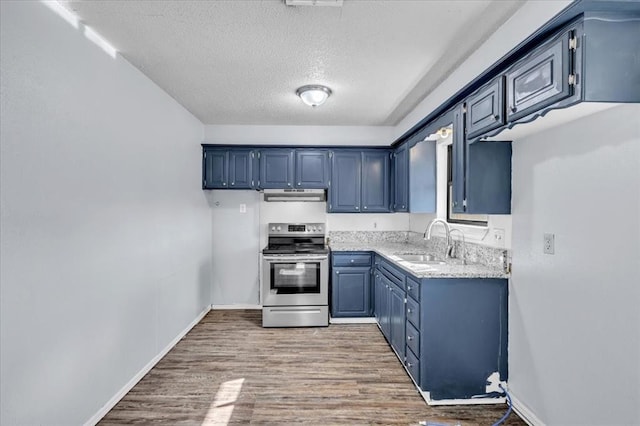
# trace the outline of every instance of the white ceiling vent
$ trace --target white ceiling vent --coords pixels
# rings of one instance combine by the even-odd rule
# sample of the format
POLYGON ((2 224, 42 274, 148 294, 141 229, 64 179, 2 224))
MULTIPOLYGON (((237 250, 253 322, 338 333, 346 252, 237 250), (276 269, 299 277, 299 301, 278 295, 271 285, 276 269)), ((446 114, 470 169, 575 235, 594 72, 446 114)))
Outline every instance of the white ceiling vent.
POLYGON ((343 0, 283 0, 287 6, 321 6, 338 7, 342 7, 343 3, 343 0))

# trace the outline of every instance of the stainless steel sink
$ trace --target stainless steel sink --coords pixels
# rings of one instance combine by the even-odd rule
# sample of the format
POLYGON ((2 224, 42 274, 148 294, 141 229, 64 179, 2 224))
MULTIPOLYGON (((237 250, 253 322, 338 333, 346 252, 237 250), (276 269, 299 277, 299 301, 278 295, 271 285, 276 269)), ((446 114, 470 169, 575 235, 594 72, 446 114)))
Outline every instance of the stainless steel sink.
POLYGON ((411 263, 420 264, 446 264, 446 262, 441 259, 429 254, 406 254, 404 255, 397 255, 400 259, 411 263))

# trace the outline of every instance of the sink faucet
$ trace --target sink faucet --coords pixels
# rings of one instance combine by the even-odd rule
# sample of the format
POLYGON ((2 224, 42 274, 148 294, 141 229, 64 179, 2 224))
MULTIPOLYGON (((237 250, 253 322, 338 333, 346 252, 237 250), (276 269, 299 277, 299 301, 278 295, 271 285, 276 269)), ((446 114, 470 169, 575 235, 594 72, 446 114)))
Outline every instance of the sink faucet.
POLYGON ((446 234, 446 243, 445 258, 449 257, 450 253, 451 245, 451 238, 449 225, 446 221, 442 219, 436 218, 431 221, 425 231, 423 238, 427 240, 431 240, 431 234, 433 226, 437 223, 441 223, 444 226, 446 234))
MULTIPOLYGON (((450 230, 450 234, 456 231, 460 233, 462 237, 462 255, 463 265, 467 265, 466 258, 466 245, 465 236, 462 230, 454 228, 450 230)), ((457 252, 456 250, 456 257, 458 257, 457 252)))

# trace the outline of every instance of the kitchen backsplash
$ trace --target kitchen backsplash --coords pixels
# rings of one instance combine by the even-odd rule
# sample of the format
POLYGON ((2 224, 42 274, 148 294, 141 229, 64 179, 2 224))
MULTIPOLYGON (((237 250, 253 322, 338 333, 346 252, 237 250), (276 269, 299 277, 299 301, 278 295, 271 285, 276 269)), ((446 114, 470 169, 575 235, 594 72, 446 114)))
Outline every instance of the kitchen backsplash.
MULTIPOLYGON (((328 239, 333 243, 366 242, 374 244, 382 242, 393 243, 405 243, 417 246, 426 252, 444 255, 446 248, 446 238, 434 236, 429 240, 424 240, 423 234, 409 231, 330 231, 327 235, 328 239)), ((468 262, 482 264, 507 270, 510 261, 509 258, 510 254, 508 250, 500 248, 494 248, 467 242, 466 245, 466 258, 468 262)), ((462 257, 462 242, 456 239, 454 242, 454 257, 462 257)))

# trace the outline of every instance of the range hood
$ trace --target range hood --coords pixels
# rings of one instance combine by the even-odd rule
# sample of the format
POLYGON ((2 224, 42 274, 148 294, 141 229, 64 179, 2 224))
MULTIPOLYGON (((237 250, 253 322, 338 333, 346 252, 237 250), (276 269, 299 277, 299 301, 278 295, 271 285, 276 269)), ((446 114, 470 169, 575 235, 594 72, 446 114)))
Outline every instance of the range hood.
POLYGON ((288 202, 322 202, 326 200, 326 191, 323 189, 264 189, 264 201, 271 202, 281 201, 288 202))

